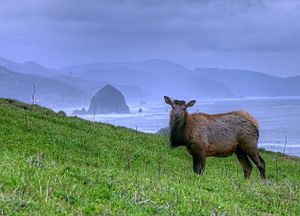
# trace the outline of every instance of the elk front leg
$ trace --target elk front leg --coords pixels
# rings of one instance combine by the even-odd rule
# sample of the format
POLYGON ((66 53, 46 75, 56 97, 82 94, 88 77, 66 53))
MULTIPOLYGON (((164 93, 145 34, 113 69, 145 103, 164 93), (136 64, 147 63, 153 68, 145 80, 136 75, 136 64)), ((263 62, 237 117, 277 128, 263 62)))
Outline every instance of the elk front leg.
POLYGON ((192 155, 193 159, 193 169, 195 173, 198 173, 200 168, 200 161, 199 157, 195 154, 192 155))
POLYGON ((193 168, 194 172, 198 174, 199 175, 203 175, 205 167, 205 163, 206 161, 205 156, 197 154, 193 153, 195 154, 192 154, 193 160, 193 168))
POLYGON ((200 145, 196 143, 198 142, 190 142, 192 143, 189 147, 188 145, 188 150, 192 156, 193 158, 193 166, 194 172, 195 172, 199 175, 203 175, 205 167, 206 159, 205 149, 204 149, 200 146, 208 146, 206 145, 200 145))

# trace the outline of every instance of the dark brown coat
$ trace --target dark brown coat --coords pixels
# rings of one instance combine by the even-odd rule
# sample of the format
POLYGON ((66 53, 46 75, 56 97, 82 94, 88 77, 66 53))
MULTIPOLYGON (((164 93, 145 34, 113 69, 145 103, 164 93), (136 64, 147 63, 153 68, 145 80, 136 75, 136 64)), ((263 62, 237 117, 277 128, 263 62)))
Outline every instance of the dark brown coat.
POLYGON ((262 178, 265 178, 265 162, 259 154, 257 147, 257 144, 259 136, 258 123, 255 118, 245 111, 238 111, 213 115, 202 113, 188 114, 186 109, 194 105, 196 101, 191 101, 185 104, 185 101, 176 100, 172 101, 169 97, 165 97, 165 102, 172 106, 172 109, 170 117, 170 141, 171 147, 185 146, 193 158, 193 168, 196 173, 202 175, 204 172, 206 157, 212 156, 221 157, 226 157, 235 153, 244 170, 244 175, 247 179, 250 175, 252 170, 252 166, 249 158, 255 163, 259 170, 262 178))

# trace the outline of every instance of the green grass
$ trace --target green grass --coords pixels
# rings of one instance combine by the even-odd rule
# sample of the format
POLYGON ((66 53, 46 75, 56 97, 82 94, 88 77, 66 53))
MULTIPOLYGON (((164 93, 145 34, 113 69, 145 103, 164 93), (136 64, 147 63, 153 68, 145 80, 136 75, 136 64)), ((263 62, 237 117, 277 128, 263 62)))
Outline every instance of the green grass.
POLYGON ((227 158, 208 158, 205 175, 199 177, 192 172, 192 159, 183 147, 171 151, 168 145, 168 138, 164 136, 139 133, 129 129, 98 123, 93 123, 74 117, 65 117, 63 113, 57 114, 50 110, 36 106, 28 105, 16 101, 0 99, 0 215, 300 215, 300 159, 263 151, 262 153, 267 165, 267 181, 262 181, 259 177, 258 171, 255 166, 250 180, 244 180, 242 170, 235 156, 227 158))

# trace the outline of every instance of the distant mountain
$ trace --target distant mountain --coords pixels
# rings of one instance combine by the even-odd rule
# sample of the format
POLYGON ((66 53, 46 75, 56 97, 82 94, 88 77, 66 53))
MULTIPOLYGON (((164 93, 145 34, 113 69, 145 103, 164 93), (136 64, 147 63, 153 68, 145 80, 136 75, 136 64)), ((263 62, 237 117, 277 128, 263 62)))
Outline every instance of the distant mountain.
POLYGON ((252 71, 242 70, 235 70, 212 68, 196 68, 193 72, 199 76, 203 76, 220 83, 223 83, 229 87, 236 95, 241 96, 300 96, 300 80, 299 76, 286 78, 282 78, 269 75, 264 73, 252 71))
POLYGON ((231 90, 223 84, 218 82, 213 81, 207 78, 193 75, 192 71, 178 64, 168 61, 156 59, 149 60, 139 63, 119 63, 121 62, 113 63, 96 63, 66 67, 61 69, 65 73, 71 73, 75 76, 79 77, 83 79, 103 81, 110 83, 114 83, 118 85, 133 85, 145 91, 146 99, 155 100, 160 100, 163 95, 168 94, 172 96, 183 97, 197 96, 203 98, 222 98, 235 97, 231 90), (190 77, 194 77, 191 80, 190 77))
POLYGON ((61 73, 67 74, 66 73, 76 74, 80 74, 86 71, 87 70, 100 70, 98 69, 105 70, 112 70, 124 67, 132 68, 135 64, 134 63, 120 62, 112 62, 108 63, 94 62, 96 63, 82 64, 74 65, 61 68, 62 69, 58 69, 62 72, 61 73))
POLYGON ((33 83, 36 87, 36 93, 35 97, 38 104, 50 106, 52 107, 57 106, 70 106, 82 104, 86 104, 89 98, 87 97, 86 93, 62 82, 35 75, 27 75, 20 73, 14 72, 4 67, 0 66, 0 97, 12 98, 20 100, 27 102, 31 102, 31 98, 33 90, 33 83))
POLYGON ((171 76, 185 77, 190 75, 192 74, 190 70, 183 66, 179 64, 164 60, 156 59, 152 59, 150 60, 135 64, 135 65, 128 68, 133 68, 142 71, 155 74, 161 76, 159 77, 167 78, 171 76))
POLYGON ((76 65, 62 68, 59 70, 63 73, 81 74, 85 74, 92 71, 111 71, 123 69, 126 69, 137 72, 142 72, 153 75, 166 76, 174 75, 178 75, 183 76, 191 73, 191 71, 183 66, 166 60, 155 59, 151 59, 143 62, 137 63, 120 62, 100 63, 95 63, 76 65))
POLYGON ((77 76, 83 79, 93 80, 100 81, 104 81, 108 83, 113 83, 130 85, 134 85, 143 84, 143 86, 149 86, 154 84, 152 80, 156 80, 159 78, 153 74, 148 73, 143 71, 140 71, 133 69, 125 67, 119 67, 121 68, 113 69, 87 69, 83 72, 79 74, 77 74, 77 76), (148 78, 148 82, 146 84, 145 82, 148 78))
POLYGON ((139 87, 135 85, 120 85, 112 83, 117 89, 121 91, 125 98, 127 102, 136 102, 140 103, 146 97, 147 93, 148 92, 145 92, 139 87))
POLYGON ((60 72, 54 69, 48 68, 41 65, 35 62, 31 61, 26 62, 22 63, 17 63, 13 61, 0 57, 0 65, 10 70, 21 73, 28 74, 35 74, 43 76, 47 76, 56 75, 60 73, 60 72))
MULTIPOLYGON (((67 75, 61 75, 52 77, 51 78, 55 80, 58 80, 67 84, 75 87, 86 92, 90 99, 93 95, 95 95, 97 91, 109 83, 98 81, 93 81, 67 75)), ((110 83, 123 93, 127 102, 140 102, 143 98, 145 94, 140 88, 134 85, 123 85, 117 84, 114 82, 110 82, 110 83)))
POLYGON ((57 75, 59 76, 55 76, 51 77, 51 79, 60 81, 83 91, 84 91, 90 96, 94 95, 94 94, 107 83, 104 82, 88 80, 82 78, 66 75, 57 75))
POLYGON ((215 68, 198 68, 191 70, 179 64, 174 63, 170 61, 155 59, 137 63, 121 62, 115 62, 105 63, 97 62, 89 64, 83 64, 75 65, 58 69, 51 69, 34 62, 17 63, 0 57, 0 64, 14 71, 26 74, 36 74, 42 76, 52 76, 48 78, 57 80, 82 91, 86 92, 88 97, 92 97, 97 91, 101 87, 108 83, 113 85, 124 94, 126 100, 131 102, 146 101, 159 101, 163 95, 169 95, 172 97, 193 98, 197 99, 206 98, 224 98, 258 96, 300 96, 300 76, 286 78, 282 78, 254 71, 221 69, 215 68))
POLYGON ((75 69, 73 70, 78 72, 71 74, 76 77, 81 79, 90 80, 103 83, 108 83, 112 84, 122 91, 128 101, 139 101, 150 95, 153 96, 157 89, 161 88, 160 81, 161 79, 157 76, 153 74, 138 70, 129 68, 121 65, 121 62, 116 64, 121 67, 113 69, 112 65, 113 63, 109 64, 110 69, 106 68, 107 69, 99 68, 94 68, 99 64, 95 64, 91 64, 92 68, 84 68, 84 69, 79 66, 79 71, 75 69))
POLYGON ((232 98, 236 97, 236 96, 229 87, 222 83, 217 82, 210 79, 206 77, 192 76, 193 77, 188 77, 180 80, 182 84, 178 85, 184 87, 184 91, 183 91, 181 96, 179 96, 184 98, 184 97, 188 99, 187 97, 193 97, 197 99, 219 98, 232 98), (188 92, 189 94, 186 93, 188 92))

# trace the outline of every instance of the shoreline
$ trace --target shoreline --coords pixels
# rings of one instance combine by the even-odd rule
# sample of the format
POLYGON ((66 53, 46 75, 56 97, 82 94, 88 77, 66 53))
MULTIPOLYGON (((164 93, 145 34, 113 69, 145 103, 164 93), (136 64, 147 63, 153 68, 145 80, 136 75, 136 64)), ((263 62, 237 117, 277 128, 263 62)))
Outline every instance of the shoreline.
POLYGON ((258 149, 259 151, 267 153, 276 155, 281 157, 285 157, 293 160, 300 160, 300 157, 298 156, 293 155, 289 155, 285 153, 272 151, 270 150, 264 149, 266 148, 259 147, 258 149))

